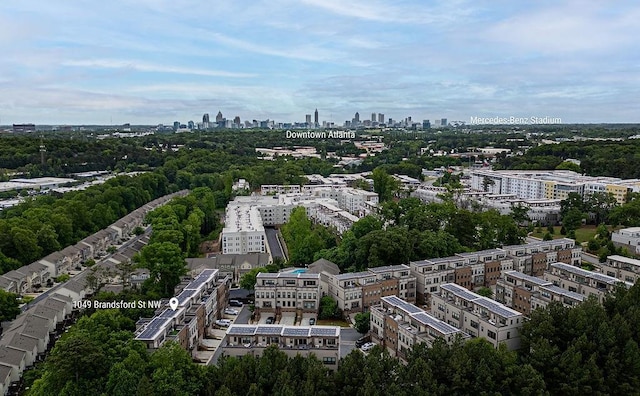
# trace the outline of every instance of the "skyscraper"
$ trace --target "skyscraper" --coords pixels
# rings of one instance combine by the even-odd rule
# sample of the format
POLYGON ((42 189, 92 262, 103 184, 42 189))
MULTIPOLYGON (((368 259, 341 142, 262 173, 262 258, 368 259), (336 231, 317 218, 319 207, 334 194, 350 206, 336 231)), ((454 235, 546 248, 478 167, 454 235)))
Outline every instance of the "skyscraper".
POLYGON ((359 112, 356 112, 354 118, 354 119, 356 122, 360 122, 360 117, 359 112))
POLYGON ((317 108, 316 107, 314 114, 314 122, 316 126, 319 125, 319 116, 317 108))
POLYGON ((205 113, 202 118, 203 125, 204 124, 208 124, 210 121, 209 114, 207 113, 205 113))
POLYGON ((308 114, 306 115, 305 116, 305 121, 307 124, 311 124, 311 116, 312 115, 308 114))
POLYGON ((441 126, 448 126, 448 123, 446 118, 442 118, 441 121, 441 126))
POLYGON ((216 122, 220 122, 224 119, 222 114, 220 110, 216 116, 216 122))
POLYGON ((382 113, 378 113, 378 122, 380 123, 384 123, 384 114, 382 113))
POLYGON ((374 122, 376 122, 376 113, 371 113, 371 120, 372 124, 374 122))

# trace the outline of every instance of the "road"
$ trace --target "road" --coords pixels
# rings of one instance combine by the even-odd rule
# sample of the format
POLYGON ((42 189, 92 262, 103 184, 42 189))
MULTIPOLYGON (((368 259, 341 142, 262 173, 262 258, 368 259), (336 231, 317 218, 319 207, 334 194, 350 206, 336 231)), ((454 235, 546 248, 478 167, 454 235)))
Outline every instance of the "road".
POLYGON ((351 327, 347 328, 343 327, 340 334, 340 357, 343 358, 351 352, 355 347, 355 341, 362 337, 362 334, 358 333, 355 329, 351 327))
POLYGON ((281 258, 287 260, 283 252, 282 246, 278 237, 278 232, 275 228, 265 227, 265 232, 267 237, 267 241, 273 259, 277 258, 281 258))

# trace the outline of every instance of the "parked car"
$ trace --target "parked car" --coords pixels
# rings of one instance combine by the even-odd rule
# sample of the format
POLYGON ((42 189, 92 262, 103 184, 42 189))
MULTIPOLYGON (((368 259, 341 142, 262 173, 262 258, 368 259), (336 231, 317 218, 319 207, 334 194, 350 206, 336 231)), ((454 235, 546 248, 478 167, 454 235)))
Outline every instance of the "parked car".
POLYGON ((313 317, 309 319, 309 325, 315 325, 316 323, 316 319, 313 317))
POLYGON ((239 311, 235 309, 231 308, 226 308, 224 311, 225 314, 232 315, 238 315, 239 311))
POLYGON ((229 305, 233 307, 243 307, 243 303, 237 300, 234 299, 229 301, 229 305))
POLYGON ((275 320, 275 318, 273 317, 268 317, 266 321, 266 324, 273 324, 275 320))
POLYGON ((373 342, 367 342, 360 348, 362 351, 367 352, 371 350, 375 345, 373 342))
POLYGON ((364 336, 355 341, 355 346, 358 348, 362 347, 364 345, 369 342, 370 342, 370 337, 368 336, 364 336))
POLYGON ((229 319, 219 319, 215 322, 218 326, 222 327, 226 327, 230 326, 231 322, 229 319))

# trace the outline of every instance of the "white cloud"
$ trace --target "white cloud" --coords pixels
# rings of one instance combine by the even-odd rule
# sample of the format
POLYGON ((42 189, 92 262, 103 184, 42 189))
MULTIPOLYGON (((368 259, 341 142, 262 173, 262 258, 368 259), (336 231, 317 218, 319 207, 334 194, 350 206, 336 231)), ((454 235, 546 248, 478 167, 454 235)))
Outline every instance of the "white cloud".
POLYGON ((137 61, 114 59, 93 59, 89 60, 76 60, 64 61, 62 64, 66 66, 95 68, 116 69, 127 69, 145 72, 171 73, 189 75, 195 75, 213 77, 246 78, 252 78, 257 76, 257 74, 233 72, 209 69, 201 69, 197 68, 162 65, 137 61))

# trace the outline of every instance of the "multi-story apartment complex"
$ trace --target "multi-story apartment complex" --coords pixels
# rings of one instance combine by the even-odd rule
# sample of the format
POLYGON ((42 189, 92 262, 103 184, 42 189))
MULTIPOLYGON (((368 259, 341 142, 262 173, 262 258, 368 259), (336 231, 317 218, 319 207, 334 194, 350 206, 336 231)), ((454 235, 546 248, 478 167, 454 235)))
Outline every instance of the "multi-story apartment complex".
POLYGON ((316 313, 319 308, 319 302, 321 297, 320 280, 320 274, 301 272, 297 270, 274 273, 260 273, 257 275, 255 288, 255 302, 256 314, 261 315, 264 313, 272 313, 279 316, 282 312, 298 312, 305 313, 309 312, 316 313))
POLYGON ((617 278, 600 273, 586 270, 575 266, 563 263, 554 263, 550 265, 550 270, 545 272, 544 279, 553 283, 554 285, 572 292, 578 293, 588 297, 595 296, 601 303, 608 292, 613 291, 618 284, 623 284, 629 287, 633 285, 632 283, 623 281, 617 278))
POLYGON ((469 253, 460 253, 450 257, 421 260, 410 263, 411 272, 417 279, 417 294, 420 301, 429 304, 431 294, 439 292, 439 285, 446 283, 455 283, 470 290, 481 287, 490 287, 494 285, 500 275, 501 271, 513 269, 513 260, 503 249, 492 249, 469 253))
POLYGON ((370 332, 372 339, 387 349, 391 355, 406 360, 407 353, 417 344, 424 343, 430 346, 438 338, 442 338, 448 342, 452 342, 457 337, 467 338, 468 336, 458 329, 436 318, 418 307, 395 296, 386 296, 381 298, 379 303, 370 307, 370 332))
POLYGON ((346 315, 359 312, 366 311, 373 305, 377 304, 382 297, 396 295, 409 302, 416 302, 416 278, 411 273, 410 267, 406 265, 397 265, 374 268, 370 268, 366 271, 340 274, 335 275, 323 273, 322 279, 323 283, 322 287, 323 293, 330 296, 337 302, 338 306, 346 315))
POLYGON ((266 235, 258 207, 254 205, 243 205, 237 204, 233 205, 230 203, 226 211, 225 227, 223 229, 221 237, 222 250, 223 254, 232 254, 263 253, 267 251, 266 235))
MULTIPOLYGON (((497 194, 481 191, 473 191, 466 187, 460 198, 460 205, 471 205, 485 209, 495 209, 501 214, 506 215, 512 213, 513 206, 519 206, 527 208, 527 214, 532 222, 543 225, 550 224, 556 224, 560 219, 560 200, 556 199, 537 199, 521 198, 516 194, 497 194)), ((423 185, 411 193, 411 196, 428 203, 433 202, 441 202, 443 195, 447 193, 446 188, 427 185, 423 185)))
POLYGON ((537 293, 532 294, 531 299, 531 309, 533 310, 546 307, 552 302, 559 302, 566 307, 573 307, 582 302, 588 298, 583 295, 561 288, 552 284, 550 285, 545 285, 540 287, 537 293))
POLYGON ((495 297, 496 301, 503 303, 508 306, 527 316, 531 315, 532 307, 532 296, 540 291, 540 287, 552 285, 552 282, 536 277, 525 274, 520 271, 504 271, 496 285, 495 297))
POLYGON ((519 332, 524 320, 523 314, 496 301, 479 295, 470 291, 463 287, 453 283, 440 285, 440 292, 432 295, 432 314, 437 318, 459 329, 473 337, 482 337, 496 347, 501 343, 505 343, 509 349, 518 349, 520 344, 520 336, 519 332))
POLYGON ((224 355, 240 357, 250 353, 259 357, 268 346, 275 345, 291 358, 297 355, 307 356, 313 354, 329 368, 333 370, 337 369, 340 356, 340 327, 330 326, 291 326, 269 325, 248 325, 232 324, 228 329, 221 346, 224 355))
POLYGON ((471 188, 477 191, 486 191, 496 194, 516 194, 518 198, 531 199, 566 199, 569 193, 577 193, 585 197, 596 192, 603 192, 612 194, 620 204, 624 203, 629 192, 640 192, 640 180, 636 179, 626 180, 609 177, 594 177, 581 175, 575 172, 565 170, 545 171, 508 171, 474 170, 471 174, 471 188))
POLYGON ((140 319, 136 325, 135 339, 144 342, 150 350, 160 348, 167 340, 177 341, 183 348, 193 353, 197 348, 199 340, 204 336, 206 327, 210 325, 220 314, 221 309, 226 306, 226 301, 230 279, 226 277, 220 278, 216 269, 205 269, 189 283, 180 285, 175 289, 180 291, 176 296, 179 302, 178 307, 174 310, 165 305, 158 309, 154 317, 140 319))
POLYGON ((573 265, 581 265, 581 246, 576 244, 574 240, 567 238, 562 238, 548 241, 538 241, 521 245, 502 246, 502 249, 506 251, 513 259, 513 269, 534 276, 542 276, 549 267, 551 263, 560 262, 573 265))
POLYGON ((613 232, 611 236, 611 240, 615 245, 620 247, 627 248, 631 254, 640 255, 640 227, 632 227, 618 230, 613 232))
POLYGON ((617 255, 612 255, 607 257, 606 262, 600 263, 601 271, 605 274, 627 282, 634 283, 640 278, 640 260, 617 255))

